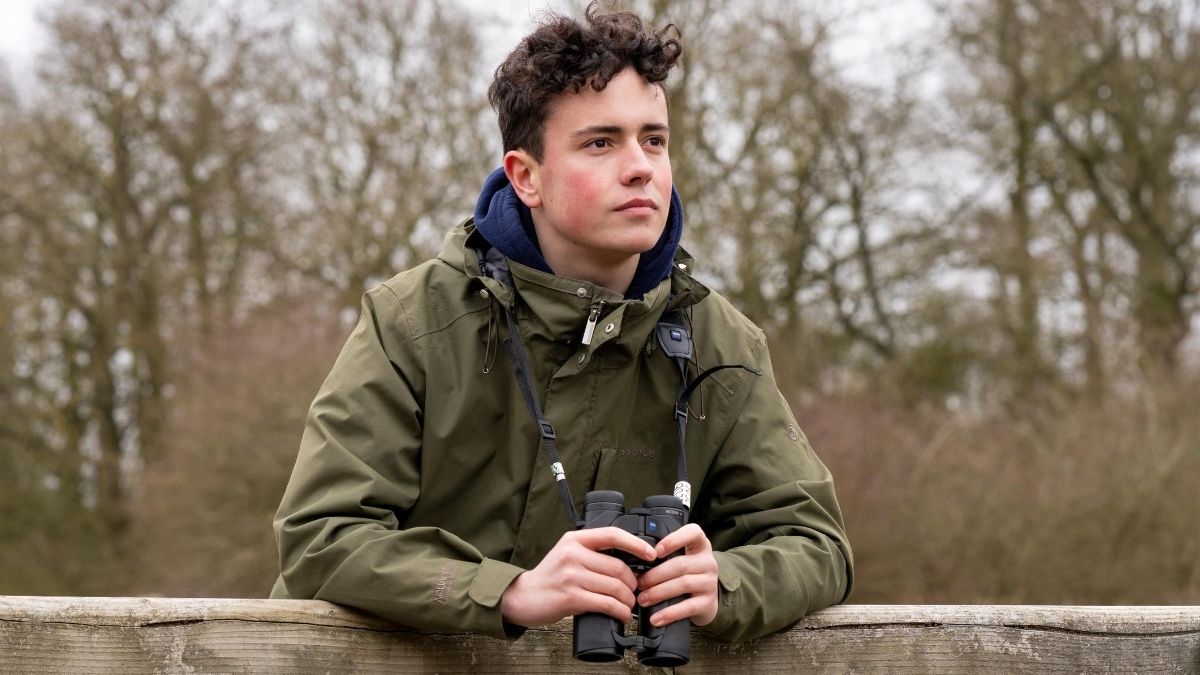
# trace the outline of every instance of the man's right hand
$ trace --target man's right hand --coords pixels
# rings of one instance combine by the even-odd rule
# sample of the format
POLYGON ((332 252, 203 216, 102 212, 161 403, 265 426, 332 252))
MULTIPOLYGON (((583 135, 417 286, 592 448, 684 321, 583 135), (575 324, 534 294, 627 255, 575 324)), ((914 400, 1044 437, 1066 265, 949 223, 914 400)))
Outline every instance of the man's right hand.
POLYGON ((502 617, 509 623, 526 627, 544 626, 568 616, 589 612, 605 614, 625 623, 631 620, 637 580, 627 565, 616 558, 601 552, 610 549, 620 549, 648 561, 655 560, 656 553, 653 547, 629 533, 614 527, 567 531, 534 569, 520 574, 501 596, 502 617))

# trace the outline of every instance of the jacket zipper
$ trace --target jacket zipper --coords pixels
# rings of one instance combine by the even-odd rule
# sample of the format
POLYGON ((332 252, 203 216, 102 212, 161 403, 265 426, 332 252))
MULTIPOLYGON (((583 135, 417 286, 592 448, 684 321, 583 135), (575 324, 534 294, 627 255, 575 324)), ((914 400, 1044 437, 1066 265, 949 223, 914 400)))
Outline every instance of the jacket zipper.
POLYGON ((581 341, 581 345, 590 345, 592 340, 595 329, 601 313, 605 304, 605 301, 600 301, 598 305, 592 308, 589 314, 581 341))

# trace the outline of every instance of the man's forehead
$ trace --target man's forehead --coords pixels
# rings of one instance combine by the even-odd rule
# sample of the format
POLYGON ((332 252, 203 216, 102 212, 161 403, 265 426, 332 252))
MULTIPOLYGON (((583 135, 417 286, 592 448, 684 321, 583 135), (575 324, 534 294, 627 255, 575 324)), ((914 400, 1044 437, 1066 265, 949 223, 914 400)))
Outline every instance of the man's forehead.
POLYGON ((611 79, 603 90, 599 91, 586 87, 578 92, 566 92, 554 98, 548 110, 548 122, 559 130, 574 134, 590 128, 609 127, 611 131, 633 131, 652 126, 664 130, 667 126, 667 109, 665 93, 660 84, 647 82, 636 73, 632 74, 627 71, 611 79))

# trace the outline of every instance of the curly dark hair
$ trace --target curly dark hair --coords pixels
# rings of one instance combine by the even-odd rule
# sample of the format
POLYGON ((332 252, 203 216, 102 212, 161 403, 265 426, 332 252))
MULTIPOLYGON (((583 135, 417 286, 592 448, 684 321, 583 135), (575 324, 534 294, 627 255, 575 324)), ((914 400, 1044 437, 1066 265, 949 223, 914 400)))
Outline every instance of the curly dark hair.
POLYGON ((565 92, 577 93, 589 85, 596 91, 602 91, 613 77, 627 67, 632 67, 649 83, 659 83, 665 80, 682 53, 681 34, 673 23, 655 31, 647 27, 637 15, 628 11, 599 12, 599 2, 593 0, 586 9, 584 22, 555 13, 546 14, 535 31, 526 36, 497 69, 488 91, 488 99, 497 112, 504 150, 524 149, 540 164, 542 160, 544 127, 552 98, 565 92))

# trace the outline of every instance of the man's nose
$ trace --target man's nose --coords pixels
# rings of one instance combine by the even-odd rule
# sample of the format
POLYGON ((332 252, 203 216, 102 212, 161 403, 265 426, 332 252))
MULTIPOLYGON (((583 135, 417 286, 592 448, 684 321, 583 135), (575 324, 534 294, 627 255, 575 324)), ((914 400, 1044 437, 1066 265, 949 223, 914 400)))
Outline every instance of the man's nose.
POLYGON ((622 170, 622 184, 632 184, 649 182, 653 175, 654 168, 645 150, 640 143, 629 143, 630 147, 626 150, 622 170))

